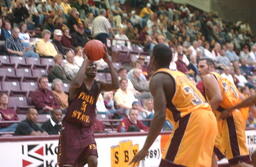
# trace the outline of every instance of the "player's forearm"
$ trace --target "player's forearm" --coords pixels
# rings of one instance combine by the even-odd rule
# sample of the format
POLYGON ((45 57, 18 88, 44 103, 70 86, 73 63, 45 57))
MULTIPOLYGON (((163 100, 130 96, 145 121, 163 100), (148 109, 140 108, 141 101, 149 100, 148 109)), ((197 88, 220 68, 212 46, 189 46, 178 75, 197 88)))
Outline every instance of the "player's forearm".
POLYGON ((231 108, 227 110, 230 111, 231 111, 235 109, 238 109, 251 106, 255 104, 256 104, 256 95, 252 95, 254 96, 251 96, 246 99, 237 105, 236 105, 231 108))
POLYGON ((86 69, 88 65, 88 59, 84 59, 83 63, 81 67, 76 75, 74 79, 71 83, 72 86, 75 87, 81 87, 82 84, 85 78, 85 75, 86 69))
POLYGON ((154 117, 151 123, 151 124, 147 138, 143 147, 143 149, 148 150, 158 136, 161 131, 162 128, 165 120, 165 116, 157 113, 155 113, 154 117))

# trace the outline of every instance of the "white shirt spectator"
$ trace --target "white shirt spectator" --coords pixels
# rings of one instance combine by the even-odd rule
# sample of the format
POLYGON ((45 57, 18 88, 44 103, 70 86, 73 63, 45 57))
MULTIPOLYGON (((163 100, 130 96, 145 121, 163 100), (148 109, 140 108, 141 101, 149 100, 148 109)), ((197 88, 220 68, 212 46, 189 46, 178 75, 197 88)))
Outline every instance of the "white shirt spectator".
POLYGON ((66 62, 63 67, 64 67, 64 71, 65 71, 67 75, 73 79, 79 70, 80 69, 78 65, 74 63, 72 64, 68 62, 66 62))
POLYGON ((109 29, 111 29, 111 25, 109 21, 105 16, 100 15, 96 17, 93 21, 92 26, 92 30, 93 36, 95 36, 101 33, 104 33, 109 34, 109 29))
POLYGON ((227 79, 234 84, 234 80, 231 74, 222 73, 221 76, 222 77, 227 79))
POLYGON ((21 33, 20 31, 19 36, 19 37, 22 43, 30 43, 30 37, 29 33, 21 33))

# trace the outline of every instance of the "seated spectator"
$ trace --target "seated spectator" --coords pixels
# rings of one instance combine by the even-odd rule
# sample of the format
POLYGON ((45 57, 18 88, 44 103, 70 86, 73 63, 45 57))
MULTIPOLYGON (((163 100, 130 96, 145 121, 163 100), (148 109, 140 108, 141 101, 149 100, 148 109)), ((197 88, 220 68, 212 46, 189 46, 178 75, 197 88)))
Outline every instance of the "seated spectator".
POLYGON ((41 127, 44 131, 46 131, 49 135, 60 134, 60 131, 62 127, 61 120, 62 122, 62 110, 58 109, 54 109, 56 110, 50 111, 51 115, 50 119, 43 123, 41 127))
POLYGON ((125 113, 126 111, 127 110, 128 110, 132 108, 132 103, 137 100, 135 98, 133 91, 132 93, 128 88, 127 90, 128 84, 128 83, 127 79, 121 79, 120 82, 120 88, 118 89, 117 90, 114 96, 114 100, 116 104, 116 106, 120 109, 124 110, 125 113))
POLYGON ((72 37, 72 44, 74 47, 78 47, 79 46, 83 47, 88 40, 89 40, 87 35, 85 31, 85 28, 82 22, 78 22, 77 24, 77 28, 75 30, 71 35, 72 37))
POLYGON ((46 29, 42 31, 42 39, 38 41, 35 45, 36 51, 40 56, 48 56, 55 57, 57 55, 57 51, 51 41, 50 42, 51 32, 48 30, 46 29))
POLYGON ((248 45, 244 45, 243 49, 240 53, 240 59, 244 59, 245 60, 247 64, 252 65, 254 65, 256 62, 252 56, 251 58, 250 49, 248 45))
POLYGON ((134 87, 137 91, 142 92, 144 91, 149 92, 149 81, 147 80, 146 79, 143 73, 142 74, 142 70, 138 68, 134 68, 136 69, 133 69, 132 76, 131 74, 130 79, 134 87))
POLYGON ((53 111, 55 109, 59 109, 60 107, 60 105, 55 97, 55 96, 51 90, 49 90, 48 85, 48 78, 45 76, 43 76, 39 78, 38 83, 38 88, 37 90, 32 92, 30 95, 32 105, 33 105, 38 109, 40 113, 44 113, 45 114, 49 112, 49 111, 53 111))
POLYGON ((20 23, 20 30, 19 37, 22 43, 25 44, 29 44, 30 42, 30 35, 27 31, 27 24, 26 23, 22 23, 21 25, 20 23))
POLYGON ((74 59, 74 52, 73 50, 69 50, 66 55, 66 60, 67 60, 63 67, 65 71, 65 72, 68 77, 69 78, 73 79, 76 75, 80 68, 79 67, 75 62, 74 59))
POLYGON ((7 20, 5 20, 3 24, 3 29, 2 27, 1 34, 2 40, 5 40, 11 37, 11 28, 12 30, 11 23, 7 20))
MULTIPOLYGON (((17 114, 15 110, 11 109, 8 108, 8 95, 4 93, 2 94, 0 94, 0 122, 3 121, 17 121, 18 119, 18 118, 17 114)), ((17 126, 17 124, 16 123, 12 124, 8 124, 8 123, 6 124, 0 124, 0 132, 14 132, 17 126)))
POLYGON ((115 36, 113 41, 113 45, 114 45, 121 48, 122 47, 126 47, 131 48, 131 44, 128 38, 125 33, 126 31, 126 29, 122 28, 120 28, 118 32, 115 36))
POLYGON ((183 60, 183 56, 185 55, 181 54, 178 53, 177 58, 178 58, 176 62, 175 61, 177 69, 177 70, 186 74, 190 73, 189 72, 189 70, 187 65, 183 60))
POLYGON ((62 55, 58 55, 54 57, 54 60, 55 64, 50 70, 48 73, 48 78, 51 83, 55 78, 61 79, 64 83, 67 83, 71 81, 71 78, 68 77, 64 69, 63 64, 63 57, 62 55))
POLYGON ((16 6, 14 6, 12 10, 14 18, 13 21, 15 23, 20 24, 20 23, 25 21, 29 16, 28 10, 25 5, 25 2, 23 1, 16 1, 16 6))
POLYGON ((228 43, 226 46, 227 49, 225 55, 226 53, 226 55, 231 62, 235 62, 239 60, 239 58, 235 51, 234 50, 234 44, 232 43, 228 43))
POLYGON ((59 79, 57 78, 53 80, 52 85, 52 90, 54 91, 52 91, 55 96, 56 99, 60 105, 61 109, 66 109, 68 106, 68 95, 64 92, 63 87, 63 82, 59 79))
POLYGON ((75 48, 72 43, 72 38, 70 34, 70 31, 68 27, 64 27, 63 30, 63 35, 61 41, 61 42, 63 45, 64 46, 71 49, 75 49, 75 48))
POLYGON ((240 70, 241 69, 237 68, 235 70, 235 75, 234 76, 237 81, 237 85, 241 87, 244 87, 247 83, 248 82, 244 75, 242 75, 240 70))
POLYGON ((55 47, 60 54, 64 55, 68 52, 69 48, 66 48, 61 42, 61 41, 63 34, 61 30, 59 29, 55 29, 53 35, 53 40, 52 42, 55 47))
POLYGON ((146 109, 143 107, 139 101, 134 101, 132 104, 132 109, 138 110, 138 120, 142 120, 147 119, 148 114, 147 113, 146 109))
POLYGON ((118 127, 118 132, 143 132, 148 131, 148 127, 143 124, 139 119, 138 121, 138 110, 134 109, 130 109, 127 117, 123 119, 118 127))
POLYGON ((44 130, 37 125, 38 121, 38 114, 37 110, 33 108, 29 108, 27 114, 26 119, 19 123, 16 129, 15 134, 16 135, 25 135, 36 136, 40 136, 49 135, 44 130))
POLYGON ((14 27, 12 31, 12 34, 10 38, 6 39, 6 43, 5 44, 7 52, 11 55, 19 56, 32 57, 39 57, 39 55, 32 50, 31 51, 30 46, 26 48, 24 48, 22 43, 20 39, 19 40, 19 35, 20 31, 19 28, 15 27, 14 27))
POLYGON ((74 59, 75 63, 76 64, 80 67, 81 67, 84 60, 85 53, 84 55, 83 48, 81 46, 77 46, 79 47, 76 47, 75 51, 75 55, 74 59))

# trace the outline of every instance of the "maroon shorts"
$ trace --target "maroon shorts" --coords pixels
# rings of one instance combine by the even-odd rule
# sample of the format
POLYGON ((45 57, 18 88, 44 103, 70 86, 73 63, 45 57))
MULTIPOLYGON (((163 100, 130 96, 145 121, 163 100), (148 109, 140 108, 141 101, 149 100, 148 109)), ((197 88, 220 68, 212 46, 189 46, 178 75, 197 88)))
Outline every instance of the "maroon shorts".
POLYGON ((97 149, 92 128, 80 128, 76 126, 72 125, 68 123, 64 123, 63 126, 64 127, 60 134, 58 150, 58 163, 60 167, 64 166, 65 165, 73 165, 71 166, 79 165, 83 165, 87 163, 87 158, 92 155, 99 157, 98 156, 97 149))

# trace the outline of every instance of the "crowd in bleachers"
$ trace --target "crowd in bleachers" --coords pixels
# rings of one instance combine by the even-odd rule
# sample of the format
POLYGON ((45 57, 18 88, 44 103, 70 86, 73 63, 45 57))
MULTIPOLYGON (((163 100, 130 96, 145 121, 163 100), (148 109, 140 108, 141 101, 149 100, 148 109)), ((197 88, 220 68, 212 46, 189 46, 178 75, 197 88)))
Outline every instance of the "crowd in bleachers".
MULTIPOLYGON (((256 79, 255 75, 256 55, 256 40, 247 24, 240 22, 233 23, 222 20, 216 14, 206 13, 193 7, 159 0, 71 0, 3 0, 0 10, 0 55, 1 97, 6 95, 9 100, 0 100, 0 121, 14 121, 13 125, 7 124, 0 124, 0 132, 9 127, 14 132, 15 123, 21 121, 31 108, 35 108, 41 123, 52 117, 46 116, 61 109, 64 114, 68 104, 68 93, 69 83, 75 76, 82 64, 84 55, 83 47, 88 40, 97 39, 105 43, 109 50, 120 80, 120 88, 114 92, 105 92, 100 95, 97 104, 98 120, 94 130, 98 132, 103 132, 109 129, 122 132, 127 131, 146 131, 154 114, 152 98, 149 92, 149 77, 147 67, 153 47, 158 43, 163 43, 171 47, 173 51, 173 62, 169 65, 171 69, 183 72, 200 85, 200 79, 197 67, 197 59, 207 57, 215 61, 222 76, 226 77, 236 84, 245 97, 255 94, 256 79), (11 116, 7 116, 10 110, 11 116), (130 123, 132 127, 127 127, 130 123)), ((97 79, 108 82, 111 78, 106 65, 103 60, 97 61, 98 69, 97 79)), ((247 122, 247 127, 256 127, 256 109, 253 105, 250 109, 249 118, 247 122)), ((168 131, 173 127, 167 121, 163 129, 168 131)))

